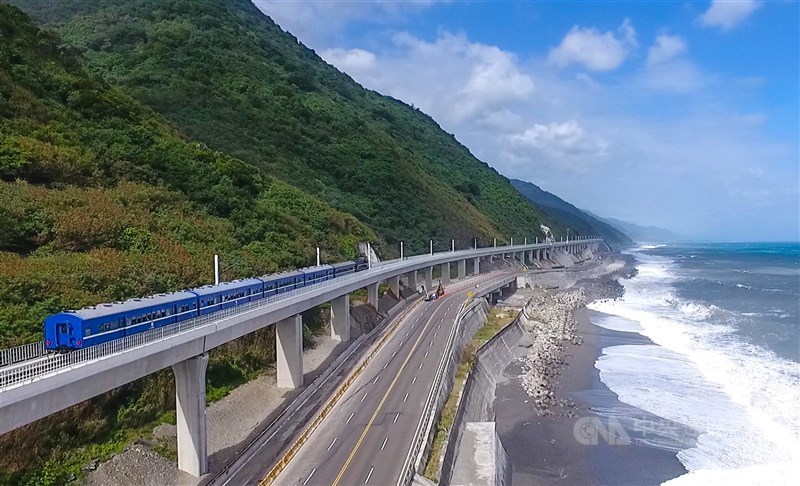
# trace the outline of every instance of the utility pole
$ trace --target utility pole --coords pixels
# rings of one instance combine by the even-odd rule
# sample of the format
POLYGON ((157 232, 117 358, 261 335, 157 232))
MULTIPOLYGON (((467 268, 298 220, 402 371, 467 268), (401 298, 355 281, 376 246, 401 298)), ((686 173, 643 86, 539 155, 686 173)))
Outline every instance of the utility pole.
POLYGON ((219 257, 216 253, 214 256, 214 263, 215 285, 219 285, 219 257))
POLYGON ((455 250, 454 238, 453 240, 452 238, 451 243, 451 251, 454 252, 455 250))
POLYGON ((400 259, 401 261, 404 260, 404 246, 402 240, 400 243, 400 259))
POLYGON ((320 266, 321 263, 320 258, 320 249, 318 246, 316 249, 316 265, 319 266, 320 266))
POLYGON ((433 256, 433 247, 432 238, 430 241, 430 256, 433 256))
POLYGON ((371 269, 371 253, 372 253, 371 249, 371 245, 368 241, 367 243, 367 255, 368 265, 368 269, 371 269))

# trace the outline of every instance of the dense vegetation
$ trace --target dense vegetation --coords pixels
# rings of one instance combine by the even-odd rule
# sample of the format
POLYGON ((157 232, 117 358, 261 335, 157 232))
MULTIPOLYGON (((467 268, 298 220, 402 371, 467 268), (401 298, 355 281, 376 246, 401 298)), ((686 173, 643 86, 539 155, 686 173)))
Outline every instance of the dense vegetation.
POLYGON ((543 222, 562 234, 564 230, 521 197, 504 177, 477 159, 426 115, 404 103, 367 90, 325 62, 262 14, 249 0, 134 0, 123 2, 111 0, 41 2, 37 0, 15 0, 40 21, 48 24, 84 53, 89 69, 113 84, 123 86, 194 139, 260 167, 360 219, 391 244, 404 240, 411 251, 425 249, 431 236, 444 242, 453 237, 466 246, 476 237, 487 243, 495 236, 501 241, 539 235, 539 222, 543 222))
MULTIPOLYGON (((60 310, 204 284, 213 280, 212 254, 222 254, 226 280, 312 263, 316 244, 321 245, 325 259, 354 258, 358 241, 377 239, 373 233, 357 220, 242 161, 186 139, 157 114, 107 83, 89 76, 82 70, 80 57, 55 36, 40 30, 19 9, 0 3, 0 348, 41 339, 41 321, 46 314, 60 310)), ((77 472, 85 459, 119 449, 142 428, 146 428, 175 406, 171 372, 162 372, 0 437, 0 483, 62 483, 77 472)), ((213 352, 209 368, 209 398, 219 398, 233 386, 266 369, 274 358, 274 337, 268 328, 213 352)), ((318 316, 311 312, 305 319, 309 331, 322 326, 318 316)))
POLYGON ((570 228, 570 234, 595 235, 602 237, 611 245, 623 245, 632 243, 631 239, 625 234, 610 224, 583 211, 553 194, 540 188, 534 184, 512 178, 511 183, 519 192, 533 203, 539 206, 542 210, 558 220, 564 226, 570 228))

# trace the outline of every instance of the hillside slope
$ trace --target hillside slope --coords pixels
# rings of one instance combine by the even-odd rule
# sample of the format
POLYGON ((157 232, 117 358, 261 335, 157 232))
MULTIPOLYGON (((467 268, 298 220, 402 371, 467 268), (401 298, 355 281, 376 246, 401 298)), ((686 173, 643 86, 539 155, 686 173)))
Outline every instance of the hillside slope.
POLYGON ((477 237, 488 243, 495 236, 501 241, 538 235, 541 221, 563 235, 564 228, 529 204, 504 177, 477 159, 426 115, 401 102, 367 90, 325 62, 274 23, 247 0, 135 0, 120 2, 111 0, 42 2, 38 0, 15 0, 41 22, 50 25, 85 54, 89 69, 114 84, 124 87, 193 138, 253 164, 359 218, 392 245, 403 239, 410 251, 424 251, 431 236, 445 246, 454 237, 462 247, 477 237))
POLYGON ((249 276, 312 263, 317 244, 328 261, 356 257, 358 241, 376 239, 373 233, 353 217, 334 210, 324 203, 242 161, 185 139, 154 112, 119 90, 87 75, 81 68, 81 61, 60 39, 40 30, 18 8, 0 3, 0 243, 0 348, 40 338, 42 319, 48 312, 205 284, 213 279, 212 255, 219 252, 228 268, 222 278, 249 276))
POLYGON ((639 242, 672 242, 685 240, 685 238, 669 230, 663 228, 652 226, 643 226, 628 222, 612 218, 602 218, 611 225, 630 235, 633 240, 639 242))
POLYGON ((512 179, 511 184, 524 196, 562 224, 570 229, 571 234, 598 235, 604 238, 607 243, 619 245, 632 243, 631 239, 625 234, 606 222, 583 211, 553 194, 540 188, 534 184, 520 180, 512 179))

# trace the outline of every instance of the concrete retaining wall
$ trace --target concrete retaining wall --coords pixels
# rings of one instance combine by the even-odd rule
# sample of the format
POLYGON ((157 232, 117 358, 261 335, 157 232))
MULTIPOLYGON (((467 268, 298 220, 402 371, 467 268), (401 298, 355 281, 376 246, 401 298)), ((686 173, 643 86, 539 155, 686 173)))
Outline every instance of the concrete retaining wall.
MULTIPOLYGON (((440 484, 446 485, 460 483, 464 476, 454 477, 456 464, 472 462, 466 459, 474 453, 472 447, 461 447, 468 423, 483 422, 494 422, 495 416, 493 406, 497 378, 514 357, 513 348, 523 334, 521 319, 525 318, 521 312, 515 320, 479 349, 476 354, 476 360, 473 370, 468 377, 460 399, 443 458, 440 484)), ((495 432, 495 468, 497 473, 492 484, 500 485, 511 484, 511 467, 501 443, 495 432)), ((460 473, 467 473, 462 466, 460 473)))

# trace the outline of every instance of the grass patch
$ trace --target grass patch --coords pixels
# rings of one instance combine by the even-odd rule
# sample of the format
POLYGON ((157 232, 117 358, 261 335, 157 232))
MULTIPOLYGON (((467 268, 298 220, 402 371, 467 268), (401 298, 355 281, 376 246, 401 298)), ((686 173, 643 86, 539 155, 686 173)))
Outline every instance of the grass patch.
POLYGON ((424 476, 433 481, 438 481, 438 474, 440 466, 440 457, 453 424, 458 404, 458 399, 464 386, 468 375, 474 367, 477 350, 511 322, 515 318, 515 314, 501 309, 492 308, 487 316, 487 322, 478 330, 462 352, 454 383, 449 397, 445 404, 440 417, 430 454, 424 472, 424 476))

